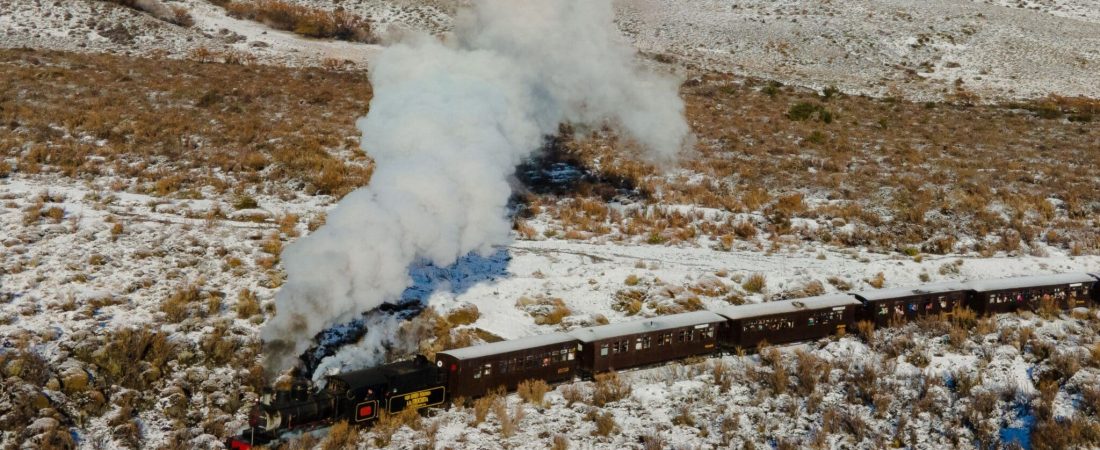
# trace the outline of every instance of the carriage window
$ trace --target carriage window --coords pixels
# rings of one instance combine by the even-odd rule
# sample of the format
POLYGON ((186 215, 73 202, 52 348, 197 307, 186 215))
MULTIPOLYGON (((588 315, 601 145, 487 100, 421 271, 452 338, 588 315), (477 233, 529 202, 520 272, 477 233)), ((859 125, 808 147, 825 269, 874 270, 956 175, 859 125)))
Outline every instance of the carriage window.
POLYGON ((643 338, 637 338, 635 344, 635 350, 641 350, 643 347, 643 338))
POLYGON ((608 344, 601 344, 600 355, 603 356, 607 356, 608 354, 608 344))
POLYGON ((711 326, 706 329, 706 337, 709 338, 713 338, 714 336, 715 326, 711 326))
POLYGON ((652 338, 651 336, 647 336, 643 338, 643 348, 647 348, 645 349, 651 348, 652 344, 652 338))
POLYGON ((879 315, 887 315, 888 313, 888 306, 886 305, 879 305, 878 314, 879 315))
POLYGON ((685 340, 685 331, 682 330, 677 333, 677 342, 684 342, 685 340))
POLYGON ((574 350, 570 350, 568 353, 568 360, 574 360, 575 354, 574 350))

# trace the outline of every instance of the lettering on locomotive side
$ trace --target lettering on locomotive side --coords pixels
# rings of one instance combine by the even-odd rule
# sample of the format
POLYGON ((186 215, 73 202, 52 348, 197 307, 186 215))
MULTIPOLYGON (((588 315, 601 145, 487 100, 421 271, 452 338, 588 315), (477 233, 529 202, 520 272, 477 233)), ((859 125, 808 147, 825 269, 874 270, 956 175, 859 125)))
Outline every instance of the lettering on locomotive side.
POLYGON ((443 403, 445 396, 445 388, 441 386, 429 389, 391 396, 388 405, 388 412, 395 413, 407 409, 416 409, 438 405, 443 403))

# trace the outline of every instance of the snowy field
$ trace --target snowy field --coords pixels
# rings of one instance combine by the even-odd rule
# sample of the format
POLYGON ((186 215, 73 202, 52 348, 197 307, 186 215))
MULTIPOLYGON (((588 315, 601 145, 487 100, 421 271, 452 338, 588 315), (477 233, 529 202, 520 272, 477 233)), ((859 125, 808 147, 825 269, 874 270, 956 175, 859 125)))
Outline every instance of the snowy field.
MULTIPOLYGON (((1099 96, 1100 88, 1093 78, 1100 61, 1100 5, 1087 0, 991 0, 957 1, 868 0, 842 2, 675 0, 620 0, 615 3, 617 25, 638 50, 670 58, 685 66, 769 79, 820 89, 834 84, 846 92, 879 96, 903 96, 919 100, 943 98, 952 94, 959 79, 966 90, 990 101, 1042 97, 1052 93, 1070 96, 1099 96)), ((332 59, 361 64, 377 52, 378 46, 308 39, 228 17, 223 9, 203 0, 182 0, 171 4, 185 7, 197 22, 192 28, 181 28, 115 5, 86 0, 64 2, 62 8, 41 2, 7 2, 0 5, 0 37, 4 46, 188 57, 199 47, 218 52, 232 52, 270 64, 316 65, 332 59)), ((456 7, 467 3, 459 0, 352 0, 336 3, 326 0, 292 0, 296 3, 327 10, 338 7, 370 19, 384 43, 413 31, 444 35, 452 29, 456 7)))
MULTIPOLYGON (((229 321, 227 339, 255 343, 260 318, 237 315, 238 292, 247 288, 267 307, 279 282, 277 273, 263 269, 264 241, 279 228, 263 218, 294 212, 305 222, 327 208, 325 199, 284 201, 260 196, 258 209, 233 211, 231 199, 169 200, 112 190, 107 182, 82 183, 48 176, 16 176, 0 181, 3 277, 0 333, 7 348, 25 340, 54 367, 95 372, 73 355, 78 342, 117 328, 153 328, 200 347, 212 324, 229 321), (172 323, 162 308, 163 299, 188 282, 225 299, 203 319, 172 323), (214 208, 229 212, 223 219, 206 218, 214 208), (38 208, 40 220, 27 219, 31 208, 38 208)), ((429 304, 443 312, 468 304, 476 305, 481 317, 470 325, 508 339, 593 323, 599 315, 613 323, 638 318, 612 307, 617 293, 627 288, 644 290, 647 301, 638 315, 653 315, 653 308, 696 296, 708 307, 724 305, 732 294, 755 303, 818 281, 831 293, 837 284, 849 284, 853 290, 869 289, 868 281, 882 273, 887 287, 918 285, 924 272, 933 282, 1100 269, 1100 256, 1069 257, 1052 248, 1047 257, 910 257, 793 244, 775 252, 716 250, 706 242, 683 246, 625 245, 603 241, 518 240, 488 257, 472 256, 455 265, 417 277, 416 295, 427 295, 429 304), (540 325, 516 302, 522 298, 561 298, 571 313, 558 325, 540 325), (739 282, 756 272, 766 275, 766 286, 761 293, 746 292, 739 282)), ((923 395, 909 384, 951 376, 985 358, 979 388, 997 391, 1012 386, 1021 398, 996 405, 989 427, 1011 428, 1027 418, 1018 411, 1037 394, 1040 362, 1026 347, 978 345, 1004 338, 993 331, 971 336, 963 351, 934 330, 908 328, 881 332, 883 336, 905 335, 928 360, 919 368, 906 362, 907 352, 891 358, 869 349, 864 341, 854 337, 783 348, 781 353, 793 372, 801 348, 839 368, 821 381, 820 405, 809 408, 798 394, 768 395, 751 374, 772 369, 757 356, 724 358, 622 374, 632 388, 629 396, 600 410, 612 414, 619 430, 606 436, 591 433, 596 425, 584 398, 568 405, 560 389, 547 395, 547 407, 525 406, 519 433, 501 441, 498 417, 470 427, 470 409, 453 409, 426 420, 438 427, 437 443, 484 448, 544 448, 557 432, 568 435, 575 448, 622 448, 649 439, 680 447, 706 447, 728 442, 766 444, 777 435, 805 442, 814 438, 826 411, 843 410, 851 368, 871 359, 892 373, 881 382, 897 384, 899 399, 923 395), (735 375, 728 393, 713 384, 713 364, 726 364, 735 375), (669 425, 687 401, 693 425, 669 425), (790 413, 790 420, 773 420, 790 413)), ((146 396, 165 399, 176 384, 186 385, 199 369, 204 385, 221 386, 214 391, 200 389, 188 402, 188 410, 224 419, 229 428, 243 426, 244 410, 210 413, 227 400, 215 391, 239 384, 239 367, 181 368, 146 396)), ((997 318, 997 330, 1031 327, 1035 338, 1057 342, 1059 350, 1092 345, 1086 322, 1066 316, 1054 321, 1008 316, 997 318)), ((925 433, 966 410, 948 408, 949 415, 915 416, 906 426, 919 431, 918 447, 965 444, 978 432, 961 430, 959 436, 925 433)), ((177 429, 154 408, 137 414, 144 443, 167 445, 177 429)), ((91 421, 76 434, 81 447, 126 444, 112 431, 110 414, 91 421)), ((889 434, 911 400, 898 400, 886 416, 862 408, 868 428, 889 434)), ((1079 384, 1098 375, 1095 369, 1083 369, 1057 395, 1055 409, 1071 416, 1079 384)), ((63 411, 78 395, 54 379, 44 390, 63 411)), ((835 435, 826 445, 872 448, 879 442, 835 435)), ((396 448, 425 443, 408 427, 395 435, 396 448)), ((211 446, 217 439, 200 428, 190 430, 190 442, 211 446)), ((931 390, 945 402, 953 396, 941 385, 931 390)), ((573 386, 583 396, 594 388, 590 381, 573 386)), ((507 398, 512 412, 522 401, 513 395, 507 398)), ((255 398, 248 388, 242 402, 255 398)))

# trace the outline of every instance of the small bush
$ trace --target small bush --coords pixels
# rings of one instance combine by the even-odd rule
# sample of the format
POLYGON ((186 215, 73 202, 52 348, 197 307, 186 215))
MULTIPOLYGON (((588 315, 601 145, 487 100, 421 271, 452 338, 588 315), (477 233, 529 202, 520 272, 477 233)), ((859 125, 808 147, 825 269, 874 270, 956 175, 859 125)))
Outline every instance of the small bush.
POLYGON ((260 303, 255 294, 255 293, 248 289, 242 289, 238 294, 238 298, 235 309, 238 317, 242 319, 246 319, 252 317, 260 312, 260 303))
POLYGON ((593 408, 586 416, 587 419, 595 424, 596 428, 593 433, 593 435, 602 436, 609 436, 618 429, 618 425, 612 413, 605 411, 600 412, 593 408))
POLYGON ((766 276, 762 273, 754 273, 741 285, 746 291, 754 293, 762 293, 766 287, 766 276))
POLYGON ((491 408, 498 398, 495 394, 491 394, 484 397, 479 398, 474 401, 473 408, 473 419, 469 426, 475 426, 485 421, 491 408))
POLYGON ((160 310, 166 314, 166 318, 169 322, 176 323, 180 322, 190 315, 192 311, 193 305, 197 303, 200 298, 201 292, 200 288, 196 285, 188 285, 177 288, 161 305, 160 310))
POLYGON ((874 345, 875 329, 875 324, 870 321, 862 320, 864 321, 859 321, 856 325, 857 334, 869 345, 874 345))
POLYGON ((239 210, 244 209, 253 209, 258 208, 259 205, 256 199, 247 195, 243 195, 238 197, 234 203, 234 207, 239 210))
POLYGON ((500 423, 500 432, 502 437, 507 438, 512 436, 516 433, 518 424, 522 421, 525 416, 525 411, 522 406, 517 404, 513 409, 511 414, 508 413, 506 401, 502 398, 499 398, 493 403, 492 408, 500 423))
POLYGON ((328 435, 320 444, 321 450, 330 450, 354 448, 358 447, 358 441, 359 435, 357 430, 349 425, 347 421, 340 421, 330 427, 328 435))
POLYGON ((869 285, 877 289, 883 288, 885 281, 885 276, 883 272, 880 272, 872 278, 865 281, 869 284, 869 285))
POLYGON ((569 450, 569 441, 568 437, 562 434, 555 434, 552 439, 550 450, 569 450))
POLYGON ((545 406, 544 396, 549 390, 548 384, 542 380, 525 380, 518 385, 517 392, 520 398, 532 404, 540 407, 545 406))
POLYGON ((787 117, 793 121, 804 121, 816 117, 816 119, 828 124, 832 122, 833 118, 832 114, 820 104, 805 102, 800 102, 790 107, 787 113, 787 117))
POLYGON ((594 377, 596 385, 593 395, 592 404, 596 406, 603 406, 609 403, 621 400, 626 397, 631 393, 631 386, 615 372, 609 372, 607 373, 598 374, 594 377))
POLYGON ((575 403, 584 399, 583 392, 577 385, 572 383, 570 384, 564 384, 558 388, 561 392, 562 397, 566 402, 567 406, 571 406, 575 403))
POLYGON ((635 286, 639 284, 640 280, 640 279, 637 275, 631 274, 625 279, 624 283, 628 286, 635 286))

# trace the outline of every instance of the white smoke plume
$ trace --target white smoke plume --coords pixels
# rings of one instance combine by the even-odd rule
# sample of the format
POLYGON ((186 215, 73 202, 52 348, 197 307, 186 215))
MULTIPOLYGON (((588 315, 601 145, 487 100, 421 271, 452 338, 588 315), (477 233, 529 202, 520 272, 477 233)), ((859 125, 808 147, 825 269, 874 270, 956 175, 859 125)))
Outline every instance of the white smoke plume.
POLYGON ((370 185, 346 196, 329 215, 325 226, 287 247, 283 254, 288 280, 275 299, 277 314, 262 329, 269 375, 290 368, 319 331, 398 298, 410 281, 406 269, 421 258, 443 267, 473 251, 486 252, 510 238, 506 207, 510 192, 507 177, 562 123, 601 125, 608 122, 638 143, 648 161, 672 161, 690 136, 674 79, 640 70, 632 50, 616 32, 610 0, 474 0, 472 8, 459 12, 453 38, 446 43, 421 35, 386 48, 371 65, 370 77, 374 90, 369 113, 356 123, 362 134, 361 146, 377 163, 370 185))

